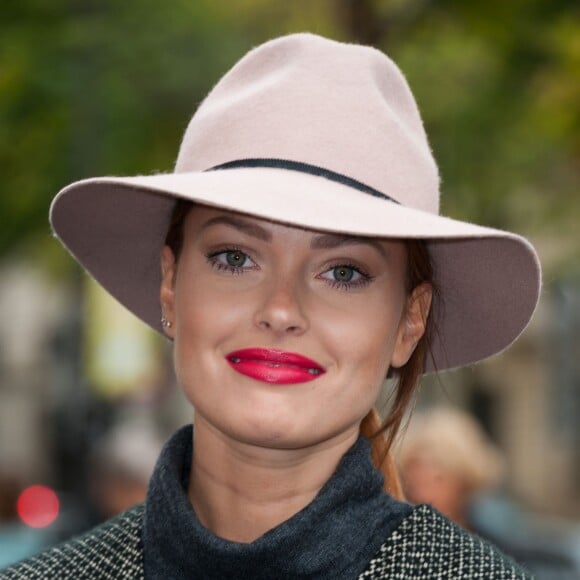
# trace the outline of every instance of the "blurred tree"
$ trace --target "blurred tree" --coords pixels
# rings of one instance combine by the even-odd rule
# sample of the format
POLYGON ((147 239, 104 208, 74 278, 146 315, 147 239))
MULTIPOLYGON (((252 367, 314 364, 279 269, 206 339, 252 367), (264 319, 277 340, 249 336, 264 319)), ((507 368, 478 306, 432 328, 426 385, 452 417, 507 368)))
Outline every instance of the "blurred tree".
POLYGON ((183 130, 184 118, 194 108, 218 70, 225 68, 242 47, 221 39, 218 48, 215 41, 221 29, 219 20, 212 10, 198 2, 176 2, 164 4, 141 0, 138 13, 134 3, 103 2, 23 0, 4 4, 0 28, 0 115, 2 130, 0 141, 0 162, 3 174, 0 210, 5 218, 0 236, 0 251, 5 251, 16 241, 41 228, 45 229, 48 202, 56 190, 70 180, 101 173, 128 173, 170 168, 177 135, 183 130))
POLYGON ((374 44, 392 56, 405 72, 418 99, 442 173, 445 210, 455 216, 530 233, 545 232, 580 241, 576 222, 580 205, 580 6, 576 0, 474 0, 468 3, 457 0, 331 0, 287 2, 283 0, 177 0, 173 2, 93 0, 24 0, 3 2, 0 23, 0 215, 0 255, 40 232, 47 233, 46 214, 50 198, 64 183, 90 175, 121 174, 170 170, 188 117, 221 74, 250 47, 276 35, 303 30, 374 44))
POLYGON ((417 91, 441 166, 449 211, 464 218, 479 219, 492 225, 532 232, 544 229, 558 232, 563 228, 576 235, 576 217, 580 208, 578 131, 580 124, 580 16, 577 3, 534 0, 515 2, 463 2, 441 2, 413 28, 406 42, 398 42, 393 50, 417 91))

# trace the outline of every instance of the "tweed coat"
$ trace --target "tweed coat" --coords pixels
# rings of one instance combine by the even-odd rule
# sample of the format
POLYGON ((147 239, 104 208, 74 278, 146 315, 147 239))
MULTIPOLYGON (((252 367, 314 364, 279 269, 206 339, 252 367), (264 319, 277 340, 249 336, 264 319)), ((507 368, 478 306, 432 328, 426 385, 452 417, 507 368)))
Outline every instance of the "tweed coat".
MULTIPOLYGON (((466 532, 430 507, 423 505, 414 509, 387 539, 359 576, 358 580, 401 579, 428 580, 436 579, 502 580, 526 580, 534 578, 485 541, 466 532)), ((77 538, 46 551, 0 572, 0 580, 136 580, 145 578, 141 535, 143 526, 144 504, 141 504, 77 538)))

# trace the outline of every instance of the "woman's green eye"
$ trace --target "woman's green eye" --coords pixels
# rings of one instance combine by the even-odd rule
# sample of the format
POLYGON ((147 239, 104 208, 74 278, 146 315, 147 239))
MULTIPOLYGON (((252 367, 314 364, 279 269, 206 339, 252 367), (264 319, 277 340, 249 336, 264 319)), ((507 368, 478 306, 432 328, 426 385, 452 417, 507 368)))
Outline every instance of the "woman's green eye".
POLYGON ((225 250, 214 252, 207 255, 206 258, 211 265, 218 270, 234 274, 243 274, 250 270, 259 269, 258 265, 252 260, 248 254, 240 250, 234 249, 225 249, 225 250))
POLYGON ((247 259, 247 255, 240 251, 228 251, 225 256, 228 265, 234 267, 242 267, 247 259))
POLYGON ((375 278, 360 270, 357 266, 344 264, 330 267, 318 276, 333 288, 341 290, 354 290, 368 285, 375 278))
POLYGON ((333 269, 333 275, 334 279, 338 282, 350 282, 353 277, 355 272, 354 268, 349 267, 345 266, 338 266, 333 269))

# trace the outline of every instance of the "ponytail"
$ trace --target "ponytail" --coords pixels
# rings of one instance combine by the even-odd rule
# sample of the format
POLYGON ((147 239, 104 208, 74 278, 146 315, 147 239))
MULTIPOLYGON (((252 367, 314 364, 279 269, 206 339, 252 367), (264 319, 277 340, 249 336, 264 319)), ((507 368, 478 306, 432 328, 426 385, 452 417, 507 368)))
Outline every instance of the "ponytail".
POLYGON ((371 445, 372 460, 375 468, 382 472, 384 479, 384 488, 387 493, 396 499, 400 500, 404 500, 404 495, 398 471, 391 452, 390 452, 387 438, 381 431, 381 421, 378 413, 374 407, 362 421, 360 430, 362 435, 370 439, 371 445))
POLYGON ((404 496, 402 484, 392 452, 392 446, 398 435, 402 424, 412 405, 418 391, 420 379, 424 371, 426 358, 430 350, 431 337, 434 331, 434 308, 438 299, 437 287, 434 282, 434 273, 426 243, 420 240, 408 240, 406 243, 408 256, 407 277, 407 293, 423 283, 431 284, 433 291, 433 300, 431 312, 427 315, 425 331, 411 356, 405 365, 396 371, 397 381, 391 397, 392 403, 390 410, 383 423, 379 414, 374 407, 361 422, 360 433, 371 440, 373 464, 384 475, 384 490, 396 499, 403 500, 404 496))

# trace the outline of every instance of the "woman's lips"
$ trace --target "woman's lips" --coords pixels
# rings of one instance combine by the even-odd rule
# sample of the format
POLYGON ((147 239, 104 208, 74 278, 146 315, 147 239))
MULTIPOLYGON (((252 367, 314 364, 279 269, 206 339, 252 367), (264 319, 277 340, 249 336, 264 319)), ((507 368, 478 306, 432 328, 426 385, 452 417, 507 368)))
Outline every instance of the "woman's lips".
POLYGON ((299 354, 272 349, 251 348, 234 351, 228 354, 226 358, 231 367, 239 373, 257 380, 274 384, 292 384, 312 381, 326 372, 321 365, 299 354))

